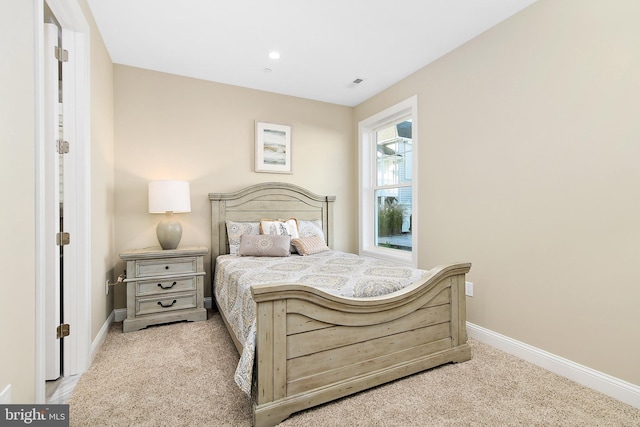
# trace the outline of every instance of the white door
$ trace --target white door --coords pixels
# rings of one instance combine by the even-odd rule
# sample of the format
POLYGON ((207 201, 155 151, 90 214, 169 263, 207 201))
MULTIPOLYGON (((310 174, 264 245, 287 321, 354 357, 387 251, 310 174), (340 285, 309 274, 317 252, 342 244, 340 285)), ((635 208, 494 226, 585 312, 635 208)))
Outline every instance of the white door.
POLYGON ((44 81, 45 103, 44 113, 45 147, 45 205, 44 209, 46 242, 45 253, 46 274, 45 281, 45 370, 46 380, 54 380, 61 376, 61 341, 57 337, 57 328, 61 323, 61 294, 60 290, 61 282, 61 253, 60 249, 65 247, 58 245, 57 238, 60 228, 61 211, 60 182, 60 155, 57 149, 61 131, 61 115, 60 100, 59 67, 55 53, 58 46, 59 30, 55 24, 44 24, 44 61, 45 77, 44 81))
POLYGON ((47 234, 46 252, 45 305, 45 372, 46 380, 54 380, 62 376, 77 373, 75 353, 72 349, 75 340, 69 338, 65 339, 62 325, 69 325, 75 310, 75 267, 77 256, 77 212, 75 188, 76 180, 75 151, 69 147, 70 141, 76 143, 74 103, 64 101, 74 96, 74 71, 68 56, 74 54, 65 48, 67 44, 73 45, 73 36, 53 24, 46 23, 44 31, 45 37, 45 110, 45 227, 47 234))

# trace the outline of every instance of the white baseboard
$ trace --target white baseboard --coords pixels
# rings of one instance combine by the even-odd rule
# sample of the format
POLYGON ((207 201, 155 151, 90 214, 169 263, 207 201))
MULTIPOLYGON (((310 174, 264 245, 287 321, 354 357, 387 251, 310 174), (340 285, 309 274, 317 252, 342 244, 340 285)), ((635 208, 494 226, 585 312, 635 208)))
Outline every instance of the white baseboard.
POLYGON ((640 409, 640 387, 635 385, 579 364, 500 334, 471 323, 467 321, 467 330, 469 337, 485 343, 564 377, 635 407, 640 409))
POLYGON ((91 345, 91 356, 90 361, 92 362, 97 354, 98 351, 104 342, 106 338, 109 327, 114 321, 114 312, 112 312, 107 319, 106 319, 96 337, 93 341, 91 345))

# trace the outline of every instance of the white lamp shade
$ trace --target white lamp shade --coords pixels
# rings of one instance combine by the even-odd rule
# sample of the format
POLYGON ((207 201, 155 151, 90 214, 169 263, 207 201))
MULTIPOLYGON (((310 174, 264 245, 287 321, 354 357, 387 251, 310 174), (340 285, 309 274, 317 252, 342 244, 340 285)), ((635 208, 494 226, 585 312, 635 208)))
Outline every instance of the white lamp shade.
POLYGON ((190 212, 190 198, 189 183, 186 181, 160 180, 162 181, 151 181, 148 185, 148 203, 149 213, 159 213, 172 212, 177 213, 190 212))

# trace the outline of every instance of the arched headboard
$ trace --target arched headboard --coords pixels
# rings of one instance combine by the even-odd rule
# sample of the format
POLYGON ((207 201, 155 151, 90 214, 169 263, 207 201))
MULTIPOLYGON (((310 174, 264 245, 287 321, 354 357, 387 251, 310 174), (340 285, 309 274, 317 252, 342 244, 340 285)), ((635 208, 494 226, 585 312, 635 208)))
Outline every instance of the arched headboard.
POLYGON ((279 182, 268 182, 251 186, 239 191, 230 193, 210 193, 209 197, 211 204, 211 246, 212 266, 215 266, 215 260, 218 255, 228 254, 229 250, 226 226, 226 220, 242 222, 258 222, 262 219, 281 219, 296 218, 300 220, 321 220, 328 247, 333 247, 333 204, 336 196, 321 196, 301 187, 292 184, 279 182))

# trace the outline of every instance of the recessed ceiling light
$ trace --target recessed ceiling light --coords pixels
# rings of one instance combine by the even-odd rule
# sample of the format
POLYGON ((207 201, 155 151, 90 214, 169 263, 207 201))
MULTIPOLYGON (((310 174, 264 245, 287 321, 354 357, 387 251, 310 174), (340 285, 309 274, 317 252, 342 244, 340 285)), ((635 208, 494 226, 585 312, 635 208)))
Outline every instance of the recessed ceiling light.
POLYGON ((268 54, 269 58, 273 60, 277 60, 280 59, 280 53, 276 51, 273 51, 268 54))
POLYGON ((265 68, 262 70, 266 73, 269 73, 273 70, 269 68, 265 68))

